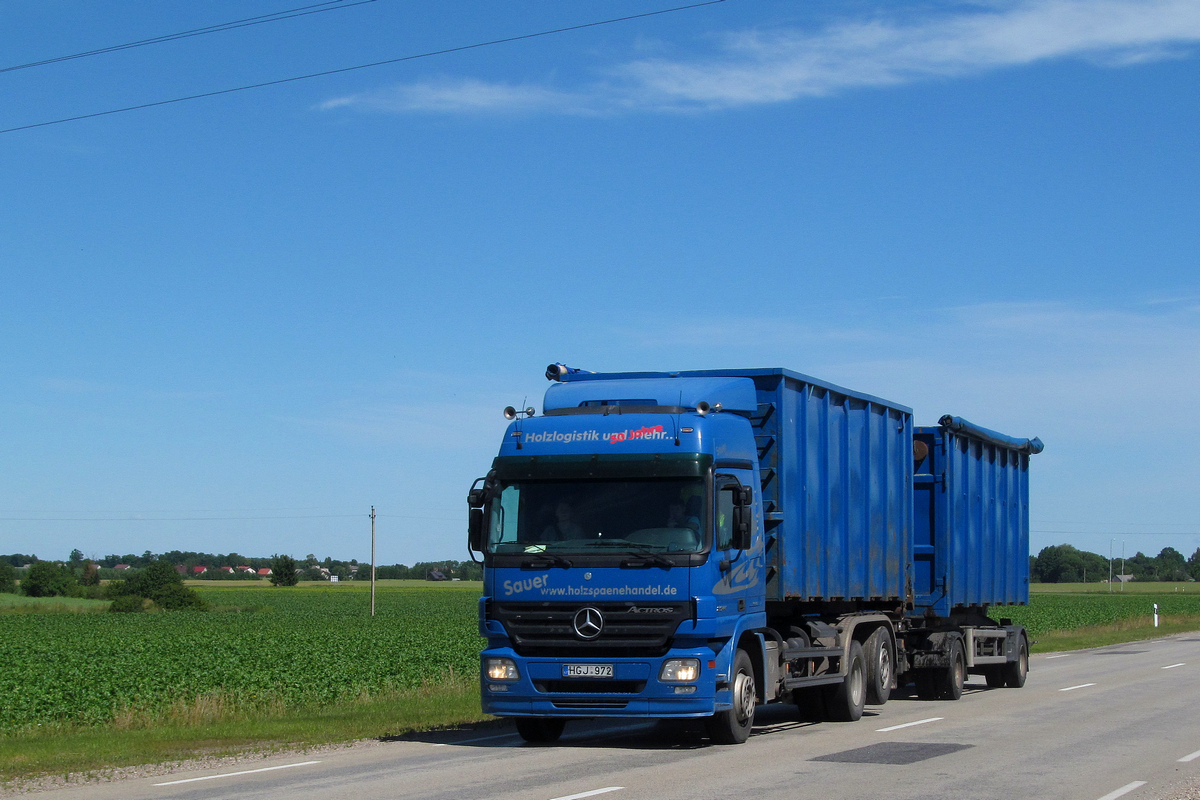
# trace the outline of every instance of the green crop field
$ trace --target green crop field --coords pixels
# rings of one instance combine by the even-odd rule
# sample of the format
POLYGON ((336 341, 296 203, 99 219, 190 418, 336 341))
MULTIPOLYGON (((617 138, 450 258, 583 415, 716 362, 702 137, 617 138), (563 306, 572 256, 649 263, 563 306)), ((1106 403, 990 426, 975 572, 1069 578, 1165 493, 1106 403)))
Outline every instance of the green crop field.
POLYGON ((1005 617, 1025 626, 1033 638, 1052 631, 1073 630, 1139 620, 1147 621, 1152 619, 1155 602, 1159 607, 1159 616, 1200 616, 1200 591, 1185 592, 1175 591, 1162 592, 1161 587, 1158 593, 1128 592, 1124 593, 1090 592, 1032 592, 1029 606, 999 606, 991 608, 991 615, 995 618, 1005 617))
MULTIPOLYGON (((476 630, 478 583, 382 582, 377 593, 377 616, 369 617, 369 590, 362 584, 309 584, 281 589, 260 584, 196 582, 192 584, 211 605, 213 611, 131 614, 65 613, 103 608, 101 601, 49 602, 6 596, 0 611, 0 733, 14 733, 37 726, 131 724, 216 699, 224 710, 236 714, 337 704, 444 682, 451 674, 473 682, 482 641, 476 630)), ((994 607, 992 614, 1025 625, 1034 639, 1051 632, 1149 620, 1157 601, 1161 615, 1200 618, 1200 595, 1195 584, 1157 585, 1156 593, 1141 593, 1148 585, 1130 584, 1124 593, 1094 592, 1095 585, 1072 585, 1073 592, 1047 591, 1047 585, 1035 585, 1030 606, 994 607)))
POLYGON ((335 702, 435 683, 452 673, 475 676, 482 641, 476 627, 478 583, 413 586, 381 586, 377 593, 375 618, 369 616, 370 593, 361 585, 280 588, 225 586, 198 589, 215 611, 130 614, 30 613, 0 614, 0 732, 48 724, 97 725, 139 713, 147 715, 210 696, 245 710, 335 702))

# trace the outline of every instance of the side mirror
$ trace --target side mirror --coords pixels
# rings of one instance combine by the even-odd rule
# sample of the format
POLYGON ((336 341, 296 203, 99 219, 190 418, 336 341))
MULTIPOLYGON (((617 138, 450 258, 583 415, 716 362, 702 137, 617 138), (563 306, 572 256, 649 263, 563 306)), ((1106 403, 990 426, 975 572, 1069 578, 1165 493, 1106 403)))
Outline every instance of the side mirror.
POLYGON ((483 508, 472 508, 469 510, 468 529, 468 545, 470 550, 480 552, 484 550, 485 516, 483 508))

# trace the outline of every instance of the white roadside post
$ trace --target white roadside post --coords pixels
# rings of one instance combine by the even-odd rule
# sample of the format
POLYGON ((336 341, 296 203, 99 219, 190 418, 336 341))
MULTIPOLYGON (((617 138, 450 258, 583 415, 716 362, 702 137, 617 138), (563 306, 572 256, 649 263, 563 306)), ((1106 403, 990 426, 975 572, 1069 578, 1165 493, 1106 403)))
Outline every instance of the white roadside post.
POLYGON ((1154 605, 1154 627, 1159 627, 1159 622, 1158 605, 1156 602, 1154 605))

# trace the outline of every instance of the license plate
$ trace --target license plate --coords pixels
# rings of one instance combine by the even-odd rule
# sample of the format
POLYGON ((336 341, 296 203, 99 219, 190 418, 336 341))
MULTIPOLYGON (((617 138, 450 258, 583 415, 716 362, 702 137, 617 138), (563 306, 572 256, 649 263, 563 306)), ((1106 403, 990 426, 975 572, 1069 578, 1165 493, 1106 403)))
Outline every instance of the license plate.
POLYGON ((562 673, 564 678, 613 678, 613 664, 564 664, 562 667, 562 673))

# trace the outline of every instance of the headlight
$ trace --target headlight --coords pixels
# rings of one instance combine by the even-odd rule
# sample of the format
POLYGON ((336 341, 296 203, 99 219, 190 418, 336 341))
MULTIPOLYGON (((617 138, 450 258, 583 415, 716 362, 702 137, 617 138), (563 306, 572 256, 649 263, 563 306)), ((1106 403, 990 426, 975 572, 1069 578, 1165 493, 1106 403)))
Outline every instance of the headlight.
POLYGON ((700 663, 698 659, 686 658, 684 659, 671 659, 663 663, 660 673, 659 680, 663 682, 690 682, 698 679, 700 670, 700 663))
POLYGON ((521 678, 515 662, 509 658, 488 658, 485 663, 485 672, 490 680, 499 681, 515 681, 521 678))

